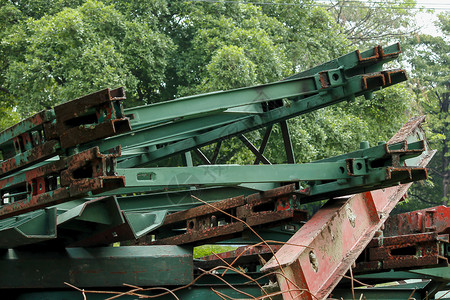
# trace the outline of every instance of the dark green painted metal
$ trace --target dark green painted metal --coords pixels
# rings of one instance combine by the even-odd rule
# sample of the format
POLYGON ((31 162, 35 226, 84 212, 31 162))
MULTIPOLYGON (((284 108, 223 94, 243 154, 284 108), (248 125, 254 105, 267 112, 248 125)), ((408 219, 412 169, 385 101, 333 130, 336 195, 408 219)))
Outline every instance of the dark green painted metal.
MULTIPOLYGON (((160 126, 156 126, 133 131, 132 134, 125 134, 98 141, 86 145, 85 148, 89 148, 98 145, 103 152, 119 145, 123 147, 122 157, 129 155, 129 149, 154 146, 163 143, 167 143, 182 140, 196 135, 203 131, 225 125, 248 118, 248 116, 224 114, 222 115, 216 115, 186 120, 180 120, 160 126)), ((148 151, 148 149, 143 149, 143 151, 148 151)))
POLYGON ((167 214, 167 210, 162 210, 160 211, 124 211, 123 214, 127 221, 133 233, 135 240, 147 234, 161 226, 164 222, 165 217, 167 214))
POLYGON ((438 268, 420 269, 414 270, 410 270, 409 272, 414 274, 418 274, 420 276, 427 276, 438 279, 450 282, 450 267, 442 267, 438 268))
POLYGON ((31 119, 27 119, 18 123, 6 130, 0 133, 0 144, 2 148, 4 144, 11 140, 15 137, 19 135, 27 132, 33 130, 42 128, 43 123, 52 121, 56 118, 55 113, 53 109, 50 110, 46 110, 39 113, 35 117, 31 119))
POLYGON ((150 207, 156 210, 167 210, 174 212, 188 209, 200 205, 199 201, 190 196, 193 195, 205 201, 212 203, 219 200, 225 199, 228 197, 234 197, 242 195, 246 196, 261 191, 278 187, 270 183, 266 188, 262 189, 246 188, 242 186, 222 187, 198 188, 200 189, 192 190, 188 189, 183 191, 171 191, 163 193, 158 193, 142 195, 131 195, 124 197, 117 197, 121 208, 128 211, 139 210, 150 207))
POLYGON ((148 126, 148 125, 171 121, 178 118, 186 118, 220 112, 236 107, 282 99, 295 97, 312 94, 342 85, 343 81, 343 75, 339 69, 325 71, 323 75, 316 74, 312 76, 272 83, 251 87, 242 88, 233 90, 186 97, 161 103, 133 108, 126 110, 126 115, 132 115, 131 123, 134 129, 138 129, 143 125, 148 126), (322 77, 326 77, 326 84, 321 83, 322 77))
POLYGON ((265 182, 291 182, 307 180, 322 180, 349 179, 352 177, 346 172, 341 172, 341 170, 346 170, 346 164, 344 160, 343 162, 336 162, 316 164, 280 165, 253 165, 249 166, 229 165, 209 165, 194 167, 162 168, 152 168, 118 169, 117 171, 120 176, 125 176, 127 187, 151 186, 170 187, 179 187, 187 185, 197 185, 201 186, 216 185, 235 185, 244 183, 265 182))
MULTIPOLYGON (((180 299, 185 300, 220 299, 220 297, 210 289, 212 288, 234 299, 242 299, 242 297, 248 297, 224 285, 194 285, 194 286, 175 292, 175 295, 180 299)), ((23 291, 19 292, 11 291, 10 294, 17 300, 27 300, 31 299, 36 300, 83 300, 82 293, 74 290, 56 290, 52 291, 23 291)), ((261 296, 260 288, 256 286, 243 285, 242 283, 234 285, 237 289, 255 297, 255 298, 261 296)), ((114 295, 108 294, 86 293, 87 299, 92 300, 103 300, 114 295)), ((171 300, 176 299, 173 295, 169 294, 163 296, 157 297, 158 300, 171 300)), ((137 296, 123 295, 118 299, 133 300, 137 299, 137 296)), ((141 293, 149 296, 153 295, 157 295, 165 291, 161 289, 153 292, 153 293, 145 292, 141 293)), ((117 292, 125 292, 128 290, 122 289, 113 289, 117 292)), ((272 297, 273 300, 279 299, 272 297)))
POLYGON ((14 218, 10 218, 6 220, 0 221, 0 249, 14 248, 20 246, 51 240, 57 238, 56 229, 56 208, 49 208, 51 209, 39 210, 23 215, 14 218))
POLYGON ((412 287, 396 287, 374 288, 354 289, 354 298, 350 287, 342 290, 340 289, 333 291, 331 297, 339 299, 343 299, 348 300, 353 299, 360 299, 361 296, 362 299, 373 300, 386 299, 393 300, 418 299, 422 299, 423 290, 422 292, 423 285, 418 283, 412 287))
POLYGON ((125 283, 142 286, 184 285, 190 283, 193 279, 192 249, 173 246, 141 246, 123 247, 69 248, 59 250, 36 251, 30 250, 6 250, 0 257, 0 269, 9 271, 0 273, 0 288, 4 289, 41 288, 57 288, 66 287, 64 281, 83 288, 92 287, 121 287, 125 283))
POLYGON ((263 114, 250 117, 244 120, 235 122, 229 125, 223 126, 198 135, 194 135, 191 137, 155 150, 123 161, 118 163, 118 167, 125 168, 141 166, 151 162, 155 161, 199 147, 233 136, 255 130, 309 112, 349 99, 362 94, 369 89, 376 89, 407 80, 405 72, 398 72, 395 79, 392 80, 390 84, 383 83, 376 79, 369 79, 369 83, 367 87, 362 86, 364 76, 355 76, 346 81, 343 86, 337 87, 325 93, 321 93, 296 101, 292 101, 287 105, 267 112, 263 114))
POLYGON ((299 78, 311 75, 320 72, 324 70, 333 69, 341 67, 347 76, 352 76, 359 74, 375 72, 380 71, 383 64, 393 60, 393 59, 397 58, 401 51, 400 44, 396 43, 386 47, 381 47, 379 46, 365 51, 361 53, 357 50, 307 70, 298 73, 287 78, 288 79, 299 78))

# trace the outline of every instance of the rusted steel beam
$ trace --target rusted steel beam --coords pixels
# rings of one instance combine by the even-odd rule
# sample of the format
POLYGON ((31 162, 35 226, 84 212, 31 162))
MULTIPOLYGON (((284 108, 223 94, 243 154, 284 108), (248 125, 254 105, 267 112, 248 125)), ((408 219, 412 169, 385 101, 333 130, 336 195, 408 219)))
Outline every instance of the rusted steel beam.
POLYGON ((429 233, 423 233, 397 236, 393 237, 381 237, 375 238, 371 241, 358 260, 356 267, 353 271, 356 273, 363 273, 394 269, 408 269, 422 267, 444 267, 448 266, 448 259, 447 246, 449 242, 449 238, 448 234, 439 235, 433 231, 429 233))
POLYGON ((0 207, 0 220, 18 215, 29 211, 46 207, 85 196, 94 195, 110 190, 125 186, 124 178, 115 174, 116 157, 120 155, 120 148, 116 149, 115 153, 107 154, 101 154, 98 148, 96 147, 31 170, 26 171, 20 174, 2 179, 0 181, 0 191, 3 206, 0 207))
POLYGON ((57 106, 54 109, 56 117, 55 131, 51 128, 47 128, 49 134, 56 132, 61 144, 61 148, 68 148, 94 140, 104 138, 129 131, 131 130, 129 119, 124 116, 123 108, 120 101, 126 99, 123 88, 119 88, 113 90, 107 89, 73 100, 57 106))
POLYGON ((287 185, 282 187, 260 193, 254 194, 246 197, 240 196, 227 199, 217 202, 212 205, 204 205, 187 210, 171 214, 167 216, 161 229, 165 232, 175 229, 186 228, 186 233, 169 236, 152 242, 148 237, 143 238, 138 241, 139 244, 167 244, 174 245, 191 244, 200 242, 216 242, 236 235, 247 229, 246 225, 236 219, 244 221, 250 226, 276 226, 286 221, 294 219, 298 221, 302 221, 306 220, 306 212, 299 210, 295 208, 295 199, 290 196, 295 190, 295 185, 287 185), (233 216, 232 218, 220 211, 223 211, 233 216))
POLYGON ((14 157, 4 160, 0 165, 0 177, 8 175, 14 172, 19 171, 28 166, 32 164, 41 162, 58 154, 60 149, 59 141, 55 140, 51 140, 45 143, 36 145, 31 149, 19 154, 14 157))
MULTIPOLYGON (((341 199, 329 200, 288 242, 276 254, 277 259, 272 258, 261 270, 265 272, 278 272, 277 279, 284 299, 325 299, 330 293, 373 237, 375 233, 382 225, 395 205, 403 198, 410 185, 409 183, 379 190, 357 194, 347 200, 341 199), (302 248, 294 245, 300 245, 309 246, 302 248)), ((424 118, 416 118, 410 120, 387 144, 414 139, 424 139, 424 133, 420 126, 424 118)), ((416 158, 408 163, 424 168, 435 152, 427 151, 418 158, 416 158)))
POLYGON ((439 206, 391 216, 386 220, 383 232, 385 236, 394 236, 415 233, 435 232, 440 233, 450 233, 450 207, 444 206, 439 206))
POLYGON ((114 90, 106 89, 71 101, 57 106, 53 109, 40 112, 1 132, 0 133, 0 149, 4 159, 0 164, 0 178, 13 173, 57 155, 63 154, 68 148, 94 140, 107 137, 126 132, 131 130, 130 123, 124 115, 121 101, 126 98, 122 87, 114 90))

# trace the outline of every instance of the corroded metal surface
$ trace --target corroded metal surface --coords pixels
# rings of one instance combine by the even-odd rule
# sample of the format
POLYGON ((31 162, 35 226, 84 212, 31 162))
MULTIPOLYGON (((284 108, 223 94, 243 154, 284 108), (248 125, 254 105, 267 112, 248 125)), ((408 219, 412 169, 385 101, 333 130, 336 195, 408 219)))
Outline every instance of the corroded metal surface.
POLYGON ((126 98, 122 87, 114 90, 106 89, 71 101, 57 106, 53 109, 40 112, 1 132, 0 133, 0 149, 4 159, 0 164, 0 178, 12 173, 58 155, 64 155, 67 148, 130 131, 131 129, 129 120, 124 115, 121 101, 126 98))
POLYGON ((388 220, 385 223, 385 227, 383 231, 385 236, 393 236, 417 233, 433 232, 442 233, 450 233, 450 208, 446 206, 438 206, 406 213, 390 216, 388 220))
POLYGON ((433 231, 429 233, 424 233, 404 235, 389 237, 385 237, 381 236, 373 239, 369 244, 360 257, 354 271, 356 273, 363 273, 394 269, 409 269, 421 267, 437 267, 448 266, 448 259, 447 246, 449 242, 449 238, 447 234, 443 235, 439 235, 433 231))
MULTIPOLYGON (((349 268, 371 240, 376 232, 387 218, 390 212, 394 207, 404 196, 410 185, 405 184, 384 189, 358 194, 347 200, 339 199, 329 201, 289 240, 289 244, 283 246, 276 254, 277 259, 271 259, 261 270, 265 272, 276 271, 285 273, 277 277, 284 299, 325 299, 331 292, 349 268), (303 245, 309 247, 299 248, 291 245, 303 245)), ((424 135, 420 128, 420 122, 411 121, 393 138, 405 140, 411 137, 415 139, 423 139, 424 135)), ((418 162, 414 162, 419 167, 424 167, 432 157, 432 153, 420 157, 418 162)))
POLYGON ((235 236, 248 228, 247 225, 252 226, 264 225, 265 227, 276 226, 284 222, 292 220, 301 221, 306 220, 306 212, 296 209, 295 199, 290 196, 296 190, 293 184, 266 191, 262 193, 253 194, 246 197, 240 196, 220 201, 210 205, 204 205, 184 211, 178 212, 167 216, 162 229, 171 230, 178 228, 186 228, 186 232, 157 240, 152 242, 149 238, 144 238, 139 240, 139 244, 169 244, 178 245, 202 242, 214 242, 226 239, 235 236), (246 225, 240 221, 245 221, 246 225))
POLYGON ((97 148, 93 148, 80 153, 31 170, 25 171, 19 176, 10 177, 0 180, 0 192, 3 205, 0 209, 0 219, 4 219, 10 217, 33 210, 53 205, 91 194, 96 194, 106 191, 122 187, 125 185, 124 178, 120 176, 115 176, 115 159, 120 153, 120 149, 116 149, 116 153, 110 154, 101 154, 97 148))

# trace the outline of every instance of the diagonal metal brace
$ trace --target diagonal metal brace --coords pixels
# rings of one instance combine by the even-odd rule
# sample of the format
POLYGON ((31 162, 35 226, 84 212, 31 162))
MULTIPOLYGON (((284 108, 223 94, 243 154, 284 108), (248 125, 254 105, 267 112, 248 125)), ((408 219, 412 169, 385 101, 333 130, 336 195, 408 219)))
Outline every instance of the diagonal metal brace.
MULTIPOLYGON (((260 271, 267 272, 281 272, 283 276, 277 275, 278 283, 283 294, 283 299, 325 299, 332 291, 346 272, 372 239, 375 233, 382 225, 395 205, 402 199, 411 184, 404 184, 384 189, 358 194, 347 200, 341 199, 329 200, 288 242, 276 254, 277 259, 272 258, 260 271), (304 245, 304 248, 292 245, 304 245)), ((420 126, 423 119, 411 119, 388 143, 409 139, 424 139, 424 133, 420 126)), ((417 166, 424 167, 432 158, 434 151, 426 151, 422 155, 410 163, 417 166)))

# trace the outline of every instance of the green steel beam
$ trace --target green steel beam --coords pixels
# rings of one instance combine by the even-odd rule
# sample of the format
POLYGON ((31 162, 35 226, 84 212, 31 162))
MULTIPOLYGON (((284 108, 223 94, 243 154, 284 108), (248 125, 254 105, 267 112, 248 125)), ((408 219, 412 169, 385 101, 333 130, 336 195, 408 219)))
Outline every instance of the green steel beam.
POLYGON ((174 120, 180 118, 187 118, 225 111, 231 108, 281 99, 309 95, 327 90, 342 85, 345 80, 340 69, 324 71, 322 74, 316 74, 311 76, 278 82, 220 92, 191 96, 155 104, 133 108, 126 110, 125 114, 131 116, 131 124, 134 129, 138 129, 142 126, 146 126, 174 120))
POLYGON ((342 68, 346 75, 347 76, 353 76, 357 74, 376 72, 381 70, 383 64, 388 62, 398 57, 401 52, 400 44, 397 43, 383 48, 379 46, 365 51, 361 53, 359 50, 354 51, 315 67, 288 77, 285 79, 291 79, 309 76, 322 71, 331 69, 342 68))
POLYGON ((428 276, 437 279, 450 282, 450 266, 448 267, 433 268, 427 269, 423 269, 411 270, 408 272, 415 274, 417 274, 421 276, 428 276))
POLYGON ((0 221, 0 249, 14 248, 20 246, 51 240, 57 238, 56 211, 55 207, 48 209, 35 211, 16 217, 0 221))
POLYGON ((200 205, 199 201, 194 199, 192 196, 196 196, 204 201, 211 203, 231 197, 234 197, 242 195, 247 196, 254 193, 275 188, 279 186, 272 183, 266 187, 260 184, 260 189, 248 188, 242 186, 220 187, 201 188, 194 190, 170 191, 162 193, 157 193, 141 195, 130 195, 123 197, 118 196, 119 206, 126 211, 140 210, 144 208, 151 208, 157 210, 166 210, 173 212, 184 210, 200 205))
POLYGON ((172 286, 189 284, 193 279, 193 272, 192 249, 175 246, 139 246, 127 247, 76 248, 69 248, 58 250, 37 251, 29 250, 5 250, 0 257, 0 270, 8 270, 0 273, 0 289, 58 288, 67 287, 64 282, 83 288, 92 287, 122 287, 124 283, 141 286, 172 286))
POLYGON ((393 270, 386 272, 382 272, 366 274, 359 274, 355 276, 355 278, 364 282, 373 281, 385 281, 387 280, 392 281, 406 279, 433 279, 441 281, 445 281, 450 283, 450 266, 448 267, 427 268, 419 269, 413 269, 406 271, 397 271, 393 270))
POLYGON ((155 168, 145 168, 117 169, 118 176, 126 176, 126 187, 155 186, 164 187, 171 186, 180 187, 188 185, 199 185, 203 186, 214 185, 235 185, 244 183, 279 182, 293 182, 311 180, 321 180, 350 179, 351 177, 346 171, 346 161, 338 162, 314 164, 307 164, 257 165, 242 166, 238 165, 207 165, 195 167, 155 168))
POLYGON ((372 77, 356 76, 351 78, 342 86, 333 89, 327 92, 318 94, 296 101, 292 101, 288 105, 272 110, 260 115, 253 116, 237 122, 211 130, 207 132, 193 136, 189 138, 166 146, 153 151, 127 159, 118 163, 119 168, 125 168, 141 166, 167 157, 194 149, 226 138, 258 129, 306 113, 322 108, 365 93, 372 90, 388 86, 406 80, 406 74, 402 71, 398 71, 390 76, 390 83, 386 83, 386 80, 381 81, 380 77, 372 77))
POLYGON ((422 299, 423 289, 424 287, 422 283, 418 283, 411 287, 400 287, 370 288, 364 288, 354 289, 354 298, 352 292, 351 287, 344 289, 335 289, 331 295, 332 298, 348 300, 355 299, 377 300, 382 299, 397 300, 418 299, 422 299))
POLYGON ((233 122, 244 120, 250 116, 226 114, 228 115, 216 115, 186 120, 181 120, 175 121, 161 125, 132 131, 132 133, 116 136, 106 139, 87 144, 83 149, 87 149, 95 146, 99 146, 101 151, 103 152, 120 145, 122 146, 122 156, 127 156, 128 149, 132 149, 140 147, 148 147, 164 143, 168 143, 192 137, 197 135, 205 131, 229 124, 233 122))

